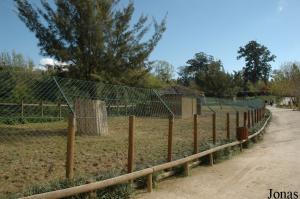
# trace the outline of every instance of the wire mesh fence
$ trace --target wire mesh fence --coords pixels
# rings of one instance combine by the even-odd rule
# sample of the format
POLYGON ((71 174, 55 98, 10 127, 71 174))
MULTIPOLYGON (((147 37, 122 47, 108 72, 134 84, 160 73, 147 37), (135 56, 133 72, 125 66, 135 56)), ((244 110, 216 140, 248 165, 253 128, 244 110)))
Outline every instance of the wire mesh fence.
POLYGON ((66 114, 69 112, 68 107, 64 105, 64 100, 50 77, 24 73, 0 72, 0 78, 1 82, 0 87, 0 165, 0 195, 22 190, 25 186, 40 183, 46 183, 50 180, 64 177, 65 159, 67 125, 64 119, 66 114))
POLYGON ((128 173, 130 140, 129 133, 129 116, 135 116, 134 125, 133 167, 131 171, 142 169, 187 156, 222 143, 236 140, 236 127, 244 125, 244 113, 250 116, 250 121, 254 121, 254 110, 264 106, 262 101, 256 99, 246 100, 235 100, 179 95, 162 94, 155 90, 112 85, 72 79, 55 77, 32 73, 0 72, 0 165, 2 172, 0 172, 0 196, 21 191, 33 185, 44 183, 66 177, 68 119, 70 115, 75 117, 76 137, 75 135, 74 170, 75 176, 81 176, 88 177, 115 171, 119 173, 128 173), (237 112, 239 116, 237 121, 237 112))

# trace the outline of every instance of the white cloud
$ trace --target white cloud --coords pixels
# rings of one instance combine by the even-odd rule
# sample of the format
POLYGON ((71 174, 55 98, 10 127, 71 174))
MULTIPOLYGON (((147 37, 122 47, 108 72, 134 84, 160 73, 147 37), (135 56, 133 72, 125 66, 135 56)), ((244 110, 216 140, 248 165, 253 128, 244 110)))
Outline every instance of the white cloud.
POLYGON ((44 66, 47 65, 55 65, 55 60, 51 58, 42 58, 40 61, 40 65, 44 66))
POLYGON ((47 67, 45 66, 52 66, 57 65, 55 66, 59 65, 62 66, 67 65, 67 63, 58 61, 54 59, 50 58, 42 58, 41 60, 40 58, 39 66, 37 68, 41 70, 47 70, 47 67))
POLYGON ((68 64, 67 63, 58 61, 54 59, 50 58, 42 58, 40 61, 39 66, 40 64, 40 69, 45 69, 46 64, 47 65, 50 66, 48 65, 52 66, 57 65, 63 66, 68 64))

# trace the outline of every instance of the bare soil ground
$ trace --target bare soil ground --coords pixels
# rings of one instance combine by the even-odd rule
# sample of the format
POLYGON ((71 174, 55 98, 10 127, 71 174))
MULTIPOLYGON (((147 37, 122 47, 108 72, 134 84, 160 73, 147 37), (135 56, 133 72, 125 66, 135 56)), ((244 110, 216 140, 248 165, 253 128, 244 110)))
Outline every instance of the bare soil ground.
POLYGON ((135 198, 152 199, 160 198, 169 199, 174 199, 225 198, 238 199, 242 198, 247 199, 268 198, 270 189, 277 191, 285 191, 300 192, 300 127, 300 112, 284 109, 270 108, 273 114, 273 118, 265 136, 264 141, 260 142, 249 149, 227 161, 217 164, 212 167, 197 167, 191 171, 191 176, 184 178, 173 178, 160 183, 158 188, 151 193, 139 194, 135 198))

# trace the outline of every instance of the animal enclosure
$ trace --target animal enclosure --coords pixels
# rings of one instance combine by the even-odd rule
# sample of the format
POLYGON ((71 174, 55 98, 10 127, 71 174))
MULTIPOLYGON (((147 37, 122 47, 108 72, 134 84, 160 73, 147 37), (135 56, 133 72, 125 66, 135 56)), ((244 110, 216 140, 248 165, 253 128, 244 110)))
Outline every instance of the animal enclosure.
POLYGON ((243 126, 245 122, 244 113, 247 113, 246 123, 252 126, 258 109, 264 106, 261 100, 234 101, 225 99, 207 98, 201 102, 201 114, 192 111, 191 117, 176 117, 172 109, 157 90, 126 87, 50 76, 11 72, 1 72, 0 77, 2 81, 0 87, 0 168, 0 196, 21 191, 36 184, 45 183, 65 177, 66 173, 68 119, 70 115, 74 115, 77 129, 75 136, 74 167, 74 175, 87 177, 115 171, 122 173, 128 173, 129 124, 129 116, 134 116, 133 130, 134 136, 134 153, 132 171, 138 170, 187 156, 220 144, 236 140, 236 126, 243 126), (90 113, 85 113, 86 109, 91 109, 90 113))

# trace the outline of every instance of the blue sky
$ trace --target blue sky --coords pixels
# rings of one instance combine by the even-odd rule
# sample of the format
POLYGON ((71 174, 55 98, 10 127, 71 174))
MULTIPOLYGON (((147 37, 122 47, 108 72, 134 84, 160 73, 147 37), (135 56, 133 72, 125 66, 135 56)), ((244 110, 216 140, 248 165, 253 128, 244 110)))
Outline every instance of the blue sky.
MULTIPOLYGON (((243 60, 236 60, 238 48, 251 40, 255 40, 267 46, 277 57, 276 62, 272 63, 273 70, 277 68, 283 63, 287 61, 300 61, 300 0, 228 0, 224 1, 218 0, 134 0, 136 8, 134 18, 135 19, 142 13, 160 20, 168 13, 167 20, 167 29, 162 39, 150 57, 150 60, 166 60, 176 67, 181 66, 196 53, 201 51, 214 56, 222 61, 226 71, 240 70, 244 64, 243 60)), ((28 57, 32 57, 37 65, 43 57, 39 53, 39 49, 33 33, 29 32, 25 26, 19 19, 14 11, 14 7, 13 0, 0 0, 0 51, 10 51, 14 49, 28 57)), ((125 0, 121 0, 121 5, 124 5, 129 1, 125 0)), ((37 3, 39 0, 31 0, 31 2, 37 3)))

